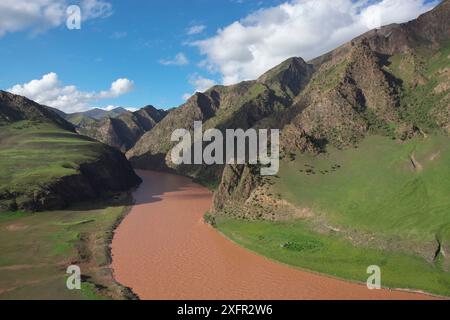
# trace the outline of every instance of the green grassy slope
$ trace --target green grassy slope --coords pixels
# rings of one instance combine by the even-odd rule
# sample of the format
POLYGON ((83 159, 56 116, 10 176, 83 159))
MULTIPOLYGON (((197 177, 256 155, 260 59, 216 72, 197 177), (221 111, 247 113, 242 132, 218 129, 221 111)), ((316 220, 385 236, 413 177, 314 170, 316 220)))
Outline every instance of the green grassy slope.
POLYGON ((138 183, 139 179, 135 174, 123 155, 109 147, 94 140, 64 129, 50 121, 31 120, 24 120, 0 125, 0 211, 17 210, 15 209, 38 211, 50 208, 62 208, 74 202, 97 198, 101 195, 110 192, 116 192, 125 191, 138 183))
POLYGON ((401 102, 400 110, 403 118, 426 131, 430 131, 449 122, 448 115, 450 100, 449 96, 450 84, 450 40, 438 50, 434 51, 425 49, 421 49, 414 52, 409 52, 392 56, 389 60, 389 65, 386 70, 402 81, 401 102))
POLYGON ((28 194, 38 190, 56 179, 77 173, 80 164, 94 160, 103 152, 103 145, 71 132, 66 131, 52 124, 26 121, 21 121, 0 127, 0 194, 6 192, 28 194))
POLYGON ((278 223, 258 222, 244 222, 231 219, 218 219, 218 228, 228 236, 243 245, 268 257, 297 266, 355 280, 367 281, 366 268, 370 265, 379 265, 382 269, 384 286, 420 289, 439 294, 450 296, 450 275, 448 258, 442 256, 450 246, 450 142, 448 137, 435 135, 424 138, 418 138, 402 143, 381 136, 369 136, 357 148, 341 151, 330 147, 327 153, 316 156, 305 154, 296 155, 295 160, 287 159, 282 162, 279 177, 271 179, 270 193, 288 201, 298 207, 310 209, 314 214, 311 218, 278 223), (438 239, 443 250, 435 257, 438 239))
POLYGON ((290 265, 331 275, 341 278, 354 280, 365 283, 369 276, 366 272, 367 268, 372 265, 378 265, 381 269, 381 276, 382 286, 386 287, 419 290, 450 297, 450 273, 445 271, 417 256, 403 252, 387 251, 376 249, 369 246, 355 246, 349 241, 337 234, 320 234, 312 231, 308 223, 304 221, 288 222, 250 222, 232 219, 224 219, 218 225, 218 229, 235 242, 253 251, 270 258, 290 265))
POLYGON ((297 205, 311 208, 318 212, 326 212, 327 220, 338 225, 391 235, 395 234, 418 240, 430 240, 444 231, 449 237, 450 229, 450 144, 449 138, 442 136, 431 136, 425 139, 416 138, 402 144, 383 137, 371 136, 362 142, 359 148, 342 151, 330 149, 328 153, 319 156, 299 155, 295 161, 283 163, 280 173, 280 178, 274 187, 284 198, 297 205), (413 167, 412 157, 416 162, 416 168, 413 167))

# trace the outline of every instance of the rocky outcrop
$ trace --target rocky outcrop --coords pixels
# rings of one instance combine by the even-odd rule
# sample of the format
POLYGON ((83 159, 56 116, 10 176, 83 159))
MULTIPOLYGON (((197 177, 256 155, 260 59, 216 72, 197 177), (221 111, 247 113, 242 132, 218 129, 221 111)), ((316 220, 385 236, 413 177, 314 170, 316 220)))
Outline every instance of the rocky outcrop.
MULTIPOLYGON (((302 141, 305 136, 319 143, 315 146, 320 148, 320 144, 329 143, 339 148, 353 146, 366 135, 372 125, 383 123, 387 128, 389 124, 400 123, 398 111, 398 93, 397 85, 383 69, 383 65, 377 55, 371 48, 368 41, 364 39, 354 45, 351 51, 336 64, 324 63, 314 75, 308 86, 298 98, 295 104, 286 112, 283 121, 282 145, 292 151, 292 141, 302 141)), ((305 146, 303 141, 299 147, 299 151, 310 149, 312 147, 305 146)))
POLYGON ((248 165, 229 165, 224 168, 221 181, 217 190, 214 195, 213 205, 214 211, 223 211, 224 209, 236 206, 242 206, 244 201, 249 198, 252 191, 258 184, 258 178, 256 174, 256 168, 248 165))

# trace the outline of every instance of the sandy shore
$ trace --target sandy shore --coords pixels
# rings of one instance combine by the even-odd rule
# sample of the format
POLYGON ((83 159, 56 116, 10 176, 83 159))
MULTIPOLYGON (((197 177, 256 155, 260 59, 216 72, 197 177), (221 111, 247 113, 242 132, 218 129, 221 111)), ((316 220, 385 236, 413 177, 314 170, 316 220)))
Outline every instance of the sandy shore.
POLYGON ((131 288, 142 299, 277 299, 427 299, 432 297, 424 295, 399 291, 379 290, 372 291, 361 285, 307 272, 271 261, 246 250, 228 240, 203 222, 203 214, 210 209, 212 195, 209 191, 186 178, 168 174, 146 171, 138 171, 144 182, 134 194, 136 204, 117 230, 112 245, 113 262, 112 266, 116 280, 125 286, 131 288))

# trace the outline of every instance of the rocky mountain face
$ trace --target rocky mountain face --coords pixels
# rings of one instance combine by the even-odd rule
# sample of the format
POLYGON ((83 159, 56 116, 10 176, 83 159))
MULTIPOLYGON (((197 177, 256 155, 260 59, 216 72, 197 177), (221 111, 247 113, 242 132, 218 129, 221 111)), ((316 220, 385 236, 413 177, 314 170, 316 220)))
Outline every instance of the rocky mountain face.
POLYGON ((346 55, 351 51, 354 44, 365 38, 373 50, 379 54, 390 56, 423 47, 434 49, 441 47, 442 43, 448 41, 450 36, 449 23, 450 14, 448 0, 445 0, 431 11, 424 14, 416 19, 406 23, 400 24, 393 24, 372 30, 362 35, 334 50, 324 55, 312 60, 311 63, 318 66, 326 62, 335 61, 346 55))
MULTIPOLYGON (((285 156, 291 153, 304 152, 320 153, 324 151, 325 146, 330 145, 341 149, 355 146, 366 136, 371 133, 381 134, 399 140, 404 140, 429 131, 438 131, 450 134, 450 79, 449 75, 450 57, 450 1, 445 1, 433 10, 408 23, 388 26, 367 33, 323 56, 308 62, 313 66, 315 71, 307 85, 294 98, 291 106, 264 119, 259 125, 282 128, 281 143, 285 156)), ((250 166, 227 166, 222 175, 221 182, 215 195, 214 206, 218 213, 235 206, 243 208, 249 205, 251 211, 251 194, 261 182, 261 178, 251 172, 255 169, 250 166)))
POLYGON ((77 132, 97 140, 124 152, 132 148, 142 135, 150 130, 166 116, 167 112, 163 110, 159 110, 151 106, 147 106, 135 112, 131 112, 127 111, 115 117, 108 116, 103 118, 100 120, 91 119, 89 120, 85 119, 77 124, 77 132))
POLYGON ((131 166, 122 153, 110 147, 83 136, 77 134, 73 125, 51 110, 23 97, 0 91, 0 210, 24 210, 37 211, 63 208, 75 202, 91 199, 95 199, 107 193, 125 191, 140 183, 140 179, 134 172, 131 166))
POLYGON ((291 58, 265 74, 255 81, 248 81, 230 86, 216 86, 203 93, 197 93, 182 106, 173 110, 153 129, 145 134, 127 154, 134 167, 145 169, 169 170, 204 180, 218 180, 224 167, 219 165, 211 167, 201 166, 175 166, 171 163, 169 155, 175 144, 170 139, 173 131, 177 129, 186 129, 192 132, 194 121, 203 121, 205 130, 212 128, 216 128, 220 130, 241 128, 246 129, 253 127, 263 119, 286 108, 292 104, 296 95, 307 85, 314 71, 314 67, 300 58, 291 58))

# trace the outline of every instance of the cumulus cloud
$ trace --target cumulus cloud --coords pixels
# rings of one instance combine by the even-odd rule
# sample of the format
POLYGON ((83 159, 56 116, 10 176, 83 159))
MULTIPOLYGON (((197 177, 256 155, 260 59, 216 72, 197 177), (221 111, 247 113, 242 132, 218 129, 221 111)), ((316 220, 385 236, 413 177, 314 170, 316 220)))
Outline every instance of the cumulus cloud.
MULTIPOLYGON (((208 90, 210 88, 217 84, 214 80, 206 78, 196 73, 189 75, 189 84, 193 86, 195 88, 195 92, 204 92, 208 90)), ((193 94, 189 93, 185 93, 182 97, 183 100, 186 100, 190 98, 193 94)))
POLYGON ((104 99, 115 98, 129 92, 133 89, 133 82, 127 79, 118 79, 112 83, 110 89, 99 93, 93 92, 86 92, 80 91, 73 85, 63 86, 60 81, 57 74, 52 72, 45 75, 40 79, 33 80, 27 83, 22 84, 18 84, 7 90, 12 93, 24 96, 41 104, 56 108, 68 113, 75 112, 85 111, 91 108, 91 104, 96 101, 104 99))
POLYGON ((115 109, 119 108, 119 106, 113 105, 109 105, 103 108, 103 109, 107 111, 111 111, 115 109))
POLYGON ((300 56, 306 59, 311 59, 327 52, 361 34, 369 30, 386 24, 406 22, 431 9, 437 4, 439 0, 428 2, 424 0, 379 0, 375 1, 363 0, 293 0, 277 6, 258 10, 243 19, 218 30, 215 36, 193 43, 205 57, 202 65, 207 67, 209 71, 221 73, 223 84, 232 84, 244 80, 254 79, 270 68, 293 56, 300 56))
POLYGON ((184 94, 183 94, 181 98, 185 101, 189 99, 192 95, 191 93, 186 93, 184 94))
POLYGON ((134 112, 139 110, 138 108, 132 107, 126 107, 115 105, 109 105, 103 108, 103 109, 107 111, 111 111, 118 108, 122 108, 128 110, 126 111, 134 112))
POLYGON ((120 96, 129 92, 134 88, 134 84, 131 80, 124 78, 120 78, 112 83, 110 88, 109 90, 100 92, 99 97, 104 99, 111 98, 115 98, 120 96))
POLYGON ((196 73, 192 74, 189 78, 189 83, 195 88, 196 92, 204 92, 213 86, 217 84, 214 80, 203 77, 196 73))
POLYGON ((195 26, 191 26, 187 31, 187 34, 190 35, 194 35, 202 33, 206 28, 206 26, 204 25, 193 25, 195 26))
POLYGON ((178 66, 187 65, 189 62, 188 58, 184 55, 186 54, 179 52, 181 53, 176 54, 176 56, 172 59, 161 59, 159 62, 164 65, 176 65, 178 66))
POLYGON ((53 28, 63 25, 67 17, 66 10, 69 5, 76 4, 81 7, 82 17, 82 21, 106 17, 112 15, 112 5, 106 1, 100 0, 83 0, 79 1, 57 0, 0 0, 0 37, 7 33, 21 31, 29 29, 34 33, 38 33, 53 28))

